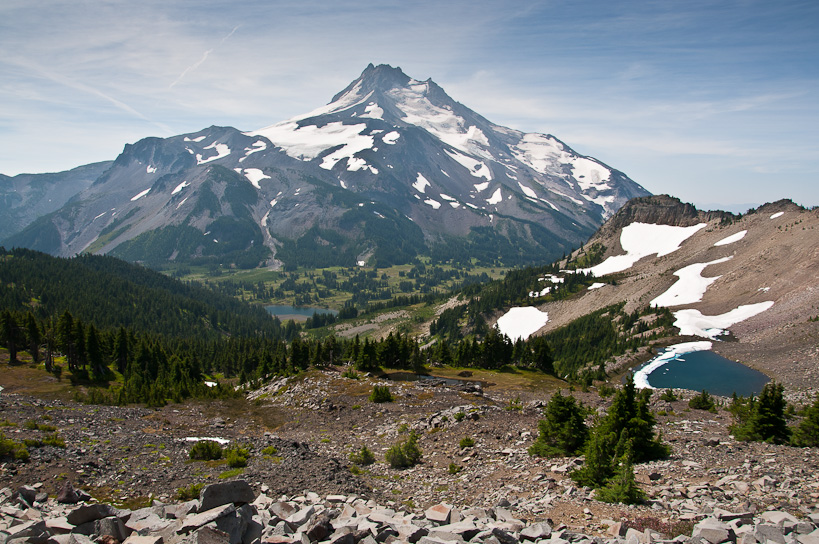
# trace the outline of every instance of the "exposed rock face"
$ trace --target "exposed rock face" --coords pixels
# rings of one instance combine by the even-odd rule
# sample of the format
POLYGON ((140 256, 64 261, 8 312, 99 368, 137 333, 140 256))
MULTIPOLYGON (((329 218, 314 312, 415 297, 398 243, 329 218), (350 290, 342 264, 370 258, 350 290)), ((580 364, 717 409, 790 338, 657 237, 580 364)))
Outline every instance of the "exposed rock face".
POLYGON ((635 198, 626 203, 600 230, 594 238, 607 235, 635 222, 679 226, 689 226, 713 220, 730 220, 735 217, 732 213, 721 211, 699 211, 692 204, 684 203, 677 198, 666 195, 657 195, 645 197, 635 198))

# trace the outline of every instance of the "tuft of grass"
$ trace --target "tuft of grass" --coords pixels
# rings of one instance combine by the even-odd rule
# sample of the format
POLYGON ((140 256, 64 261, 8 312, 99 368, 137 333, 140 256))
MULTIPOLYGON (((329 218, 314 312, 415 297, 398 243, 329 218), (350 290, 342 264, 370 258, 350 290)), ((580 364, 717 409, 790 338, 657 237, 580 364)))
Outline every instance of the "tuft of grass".
POLYGON ((218 476, 219 479, 227 479, 235 477, 240 475, 244 472, 244 468, 238 467, 240 468, 234 468, 221 473, 218 476))
POLYGON ((177 500, 184 501, 194 500, 199 498, 201 490, 205 485, 202 483, 195 484, 191 484, 190 486, 178 488, 176 496, 177 500))
POLYGON ((469 448, 474 446, 475 442, 473 438, 469 437, 465 437, 460 440, 459 445, 461 449, 469 448))

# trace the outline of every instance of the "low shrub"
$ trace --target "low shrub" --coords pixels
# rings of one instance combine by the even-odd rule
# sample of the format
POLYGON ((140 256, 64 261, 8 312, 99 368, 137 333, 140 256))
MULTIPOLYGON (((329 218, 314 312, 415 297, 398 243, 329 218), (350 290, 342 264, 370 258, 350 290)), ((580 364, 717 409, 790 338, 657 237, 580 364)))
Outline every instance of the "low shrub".
POLYGON ((268 456, 274 456, 278 454, 278 451, 276 447, 272 445, 266 447, 262 450, 262 454, 268 456))
POLYGON ((690 399, 688 404, 690 408, 709 411, 716 412, 716 404, 712 396, 704 389, 701 393, 696 395, 690 399))
POLYGON ((221 459, 223 456, 223 450, 220 444, 211 440, 199 440, 194 444, 189 453, 190 459, 204 461, 221 459))
POLYGON ((460 441, 459 445, 461 449, 469 448, 474 446, 475 442, 473 438, 469 437, 465 437, 460 440, 460 441))
POLYGON ((393 402, 394 398, 390 391, 389 386, 383 386, 375 385, 369 397, 369 401, 376 403, 393 402))
POLYGON ((677 398, 672 389, 665 389, 661 394, 659 397, 660 400, 667 402, 673 402, 677 400, 677 398))
POLYGON ((372 451, 368 449, 365 444, 361 449, 356 452, 351 453, 349 457, 350 461, 356 465, 364 466, 369 465, 374 463, 376 459, 372 451))
POLYGON ((457 421, 455 422, 460 422, 465 419, 466 415, 465 413, 461 411, 454 414, 454 419, 457 421))
POLYGON ((235 468, 239 468, 246 467, 247 465, 250 452, 249 448, 237 445, 232 445, 224 451, 228 466, 235 468))
POLYGON ((388 449, 385 455, 385 459, 392 468, 404 468, 411 467, 419 463, 423 454, 417 444, 418 437, 413 431, 406 440, 398 443, 388 449))
POLYGON ((462 470, 462 467, 454 463, 450 463, 448 467, 449 474, 454 475, 458 473, 462 470))
POLYGON ((191 484, 190 486, 178 488, 176 498, 181 501, 188 501, 198 499, 200 495, 201 490, 205 485, 202 483, 195 484, 191 484))

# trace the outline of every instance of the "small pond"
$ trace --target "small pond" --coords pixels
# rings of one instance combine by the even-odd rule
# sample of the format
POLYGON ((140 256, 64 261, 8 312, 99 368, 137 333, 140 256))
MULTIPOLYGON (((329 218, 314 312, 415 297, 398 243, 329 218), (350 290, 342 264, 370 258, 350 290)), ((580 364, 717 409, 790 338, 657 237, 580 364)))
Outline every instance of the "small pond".
POLYGON ((337 316, 339 311, 325 308, 307 307, 299 307, 287 305, 270 305, 265 307, 268 313, 282 320, 289 320, 304 321, 315 313, 322 314, 329 314, 337 316))
MULTIPOLYGON (((703 350, 677 354, 669 359, 666 363, 650 372, 647 377, 649 384, 656 389, 677 388, 697 391, 706 390, 710 393, 722 396, 730 396, 734 393, 746 397, 759 394, 766 383, 770 381, 765 374, 739 363, 725 358, 709 350, 703 350)), ((654 361, 649 361, 644 367, 649 365, 654 361)))
MULTIPOLYGON (((427 380, 440 382, 446 385, 450 385, 452 386, 465 384, 471 382, 468 380, 462 380, 421 374, 417 374, 412 372, 394 372, 387 374, 383 377, 392 381, 423 381, 427 380)), ((473 380, 471 383, 475 383, 473 380)))

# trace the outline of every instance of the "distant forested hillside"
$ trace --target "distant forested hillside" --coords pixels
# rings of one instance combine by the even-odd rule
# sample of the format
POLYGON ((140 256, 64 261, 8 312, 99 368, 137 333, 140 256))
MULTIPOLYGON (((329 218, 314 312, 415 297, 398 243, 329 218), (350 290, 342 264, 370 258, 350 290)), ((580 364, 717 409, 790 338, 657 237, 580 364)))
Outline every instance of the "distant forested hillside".
POLYGON ((168 336, 206 338, 223 335, 279 338, 286 335, 280 322, 271 318, 263 307, 250 305, 197 284, 186 284, 145 268, 112 257, 91 255, 81 255, 70 259, 56 258, 43 253, 25 249, 6 250, 0 247, 0 307, 13 311, 31 311, 38 320, 60 314, 67 310, 75 317, 101 328, 124 327, 168 336))

